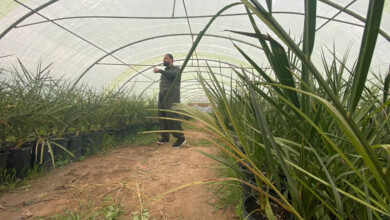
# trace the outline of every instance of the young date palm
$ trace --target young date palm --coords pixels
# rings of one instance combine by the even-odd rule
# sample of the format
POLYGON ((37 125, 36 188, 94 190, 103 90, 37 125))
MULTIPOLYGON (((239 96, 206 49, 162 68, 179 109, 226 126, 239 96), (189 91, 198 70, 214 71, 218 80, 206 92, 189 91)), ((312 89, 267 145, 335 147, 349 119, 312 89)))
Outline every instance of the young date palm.
MULTIPOLYGON (((201 82, 215 113, 214 118, 183 105, 177 105, 175 109, 206 124, 206 128, 222 141, 221 148, 252 172, 256 178, 256 187, 251 186, 259 194, 260 208, 265 210, 268 216, 274 215, 269 210, 269 201, 273 201, 294 214, 296 218, 313 219, 340 219, 362 217, 370 219, 390 215, 390 187, 388 137, 389 124, 388 107, 388 75, 383 83, 383 88, 371 88, 367 82, 369 68, 379 30, 384 1, 371 1, 369 5, 364 33, 356 65, 351 71, 347 68, 345 62, 347 55, 340 60, 335 54, 323 59, 324 72, 319 72, 320 66, 309 59, 313 50, 315 36, 317 1, 305 1, 305 17, 302 47, 292 39, 272 15, 272 1, 267 1, 267 10, 256 0, 242 0, 255 33, 236 33, 257 38, 266 56, 276 78, 272 78, 243 51, 236 45, 237 49, 254 68, 263 82, 251 80, 245 70, 233 69, 239 77, 241 86, 232 93, 235 97, 229 97, 209 67, 209 72, 214 82, 210 84, 200 77, 201 82), (255 22, 253 15, 257 17, 277 35, 281 42, 261 33, 255 22), (268 193, 269 188, 273 190, 277 196, 268 193), (282 184, 287 185, 287 191, 283 192, 282 184), (348 73, 351 77, 342 77, 348 73), (330 58, 331 62, 325 61, 330 58)), ((215 16, 198 36, 183 65, 184 67, 209 26, 224 10, 239 5, 235 3, 227 6, 215 16)), ((334 6, 331 2, 323 0, 324 3, 334 6)))

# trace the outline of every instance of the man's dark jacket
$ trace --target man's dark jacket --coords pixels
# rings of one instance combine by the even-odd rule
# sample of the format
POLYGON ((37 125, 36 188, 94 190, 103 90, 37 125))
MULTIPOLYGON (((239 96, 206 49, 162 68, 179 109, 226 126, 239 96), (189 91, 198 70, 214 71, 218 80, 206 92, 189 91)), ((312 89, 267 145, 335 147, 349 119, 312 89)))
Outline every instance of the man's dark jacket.
MULTIPOLYGON (((160 84, 160 92, 169 90, 172 84, 175 81, 176 75, 177 77, 180 71, 180 67, 176 66, 167 66, 164 71, 160 69, 159 72, 161 73, 160 84)), ((171 93, 175 92, 179 92, 180 94, 180 85, 181 79, 180 75, 179 78, 177 81, 175 85, 172 89, 171 93)))

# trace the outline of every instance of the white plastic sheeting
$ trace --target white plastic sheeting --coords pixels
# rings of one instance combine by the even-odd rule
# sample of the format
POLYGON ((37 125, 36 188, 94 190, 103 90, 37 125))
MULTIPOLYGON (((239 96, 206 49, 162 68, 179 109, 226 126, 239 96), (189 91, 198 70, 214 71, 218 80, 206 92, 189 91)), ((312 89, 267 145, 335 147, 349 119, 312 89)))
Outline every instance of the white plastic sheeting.
POLYGON ((193 107, 200 110, 200 111, 208 113, 213 113, 213 110, 211 105, 204 107, 202 107, 196 104, 194 104, 193 107))
MULTIPOLYGON (((7 32, 0 40, 0 68, 4 68, 0 77, 9 77, 10 70, 17 64, 17 58, 29 69, 35 69, 40 59, 45 66, 53 62, 52 77, 61 77, 86 83, 97 89, 132 88, 134 92, 152 95, 158 91, 159 75, 152 73, 152 66, 161 64, 164 53, 172 53, 176 60, 175 64, 180 65, 187 54, 196 36, 216 13, 225 6, 238 1, 228 0, 73 0, 60 0, 34 13, 30 12, 38 8, 50 0, 0 0, 0 34, 7 32), (14 27, 12 25, 28 13, 32 13, 14 27)), ((242 66, 251 70, 247 63, 233 46, 232 40, 260 64, 266 65, 266 59, 263 52, 259 49, 259 43, 254 39, 224 31, 231 30, 253 32, 243 4, 228 10, 213 23, 198 47, 182 78, 182 92, 184 101, 199 101, 203 93, 196 79, 198 71, 207 75, 206 62, 217 72, 221 80, 227 81, 233 75, 229 65, 242 66)), ((362 38, 364 23, 349 15, 319 1, 317 15, 317 28, 322 27, 317 31, 313 58, 313 62, 321 62, 321 51, 327 51, 335 46, 337 55, 341 57, 350 49, 348 66, 352 67, 359 53, 360 42, 362 38), (330 22, 328 18, 334 18, 330 22), (326 22, 325 26, 321 27, 326 22)), ((304 15, 304 0, 281 0, 273 2, 273 13, 275 18, 292 36, 298 43, 302 38, 304 15)), ((383 36, 379 36, 371 68, 373 72, 384 75, 388 71, 390 62, 390 43, 383 36)), ((351 5, 347 8, 365 18, 368 6, 368 0, 340 0, 336 3, 342 6, 351 5)), ((381 27, 384 32, 390 34, 390 4, 386 2, 381 27)), ((255 20, 263 33, 274 34, 259 20, 255 20)), ((259 1, 265 6, 265 1, 259 1)))

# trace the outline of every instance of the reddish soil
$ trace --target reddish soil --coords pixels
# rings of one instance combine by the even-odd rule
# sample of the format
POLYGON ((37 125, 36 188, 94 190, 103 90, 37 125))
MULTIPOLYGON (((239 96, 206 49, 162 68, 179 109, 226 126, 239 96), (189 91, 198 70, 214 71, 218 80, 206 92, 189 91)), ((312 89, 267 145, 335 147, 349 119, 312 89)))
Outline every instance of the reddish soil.
POLYGON ((202 180, 216 178, 216 172, 211 168, 217 163, 201 154, 198 150, 214 154, 219 150, 214 146, 193 146, 196 142, 207 135, 201 132, 191 131, 191 134, 187 134, 187 144, 179 149, 173 149, 168 145, 159 146, 155 145, 147 146, 128 147, 115 150, 105 155, 93 157, 58 168, 44 176, 29 181, 30 186, 24 189, 20 188, 0 193, 0 213, 1 219, 27 219, 42 216, 46 219, 55 214, 70 212, 79 214, 82 218, 86 218, 85 213, 101 210, 104 204, 121 204, 124 210, 118 219, 132 219, 132 212, 139 211, 143 208, 148 208, 149 219, 236 219, 233 205, 223 213, 222 209, 217 209, 209 204, 215 197, 211 191, 204 185, 193 186, 176 191, 149 203, 146 201, 173 188, 189 183, 202 180))

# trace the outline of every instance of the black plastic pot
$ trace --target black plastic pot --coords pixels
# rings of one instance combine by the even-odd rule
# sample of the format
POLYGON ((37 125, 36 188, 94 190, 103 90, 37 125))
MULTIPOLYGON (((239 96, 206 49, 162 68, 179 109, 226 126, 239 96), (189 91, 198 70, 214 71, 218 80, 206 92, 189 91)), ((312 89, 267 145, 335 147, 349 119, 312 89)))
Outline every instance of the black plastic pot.
POLYGON ((1 171, 4 167, 5 169, 7 159, 8 157, 8 152, 6 151, 0 151, 0 169, 1 171))
POLYGON ((259 209, 259 205, 257 203, 257 198, 253 196, 248 196, 243 200, 242 207, 243 215, 243 219, 252 220, 254 220, 267 219, 263 212, 257 211, 254 210, 259 209))
MULTIPOLYGON (((288 184, 286 176, 283 174, 278 174, 280 181, 280 187, 279 191, 283 194, 288 190, 288 185, 285 184, 288 184)), ((273 189, 269 189, 269 194, 277 198, 279 198, 279 197, 273 189)), ((290 203, 292 200, 292 198, 290 193, 288 193, 287 195, 287 199, 290 203)), ((264 187, 263 190, 266 191, 266 187, 264 187)))
POLYGON ((129 132, 129 128, 125 126, 122 127, 118 128, 117 127, 114 131, 114 135, 119 141, 123 141, 125 139, 130 135, 129 132))
MULTIPOLYGON (((252 195, 254 195, 254 191, 249 185, 242 183, 242 185, 243 199, 244 199, 252 195)), ((254 177, 246 181, 248 183, 252 185, 257 187, 256 185, 256 181, 254 177)))
POLYGON ((119 131, 119 135, 118 133, 119 137, 119 138, 123 139, 127 137, 128 135, 128 127, 124 126, 119 128, 120 129, 119 131))
POLYGON ((108 129, 105 129, 105 134, 110 135, 108 136, 113 136, 114 135, 114 131, 113 133, 114 129, 110 128, 106 128, 108 129))
POLYGON ((255 175, 245 166, 241 163, 238 163, 239 167, 240 170, 242 174, 245 179, 246 180, 250 180, 255 178, 255 175))
POLYGON ((6 167, 8 170, 15 169, 15 174, 17 178, 23 178, 26 176, 27 172, 30 167, 32 159, 32 154, 33 144, 29 143, 30 144, 24 144, 19 148, 9 148, 9 156, 6 163, 6 167))
POLYGON ((129 136, 137 134, 138 130, 142 127, 141 126, 137 124, 135 124, 131 125, 125 126, 121 128, 122 132, 122 137, 125 138, 129 136))
MULTIPOLYGON (((243 214, 243 219, 254 220, 259 220, 268 219, 264 211, 260 211, 260 206, 257 202, 258 199, 254 196, 249 196, 244 199, 244 200, 242 204, 243 214)), ((277 219, 284 220, 291 220, 293 219, 293 215, 271 200, 269 200, 270 203, 274 213, 275 216, 276 214, 277 219)))
POLYGON ((91 131, 93 132, 86 133, 82 135, 82 149, 81 154, 85 156, 89 156, 94 154, 98 152, 102 149, 102 145, 104 134, 104 132, 102 131, 91 131))
MULTIPOLYGON (((277 195, 276 191, 270 188, 268 189, 268 193, 272 196, 276 198, 280 198, 278 194, 277 195)), ((283 184, 281 184, 281 188, 280 191, 283 195, 284 193, 287 189, 287 186, 283 184)), ((291 195, 289 194, 287 194, 287 199, 291 204, 291 195)), ((267 192, 267 188, 265 187, 263 187, 262 190, 266 192, 267 192)))
POLYGON ((382 214, 381 213, 380 218, 383 220, 390 220, 390 217, 388 216, 386 216, 382 214))
POLYGON ((137 134, 138 130, 140 127, 139 125, 135 124, 136 125, 131 125, 128 130, 128 135, 133 135, 137 134))
POLYGON ((69 138, 68 145, 68 150, 73 153, 75 157, 71 157, 70 159, 71 161, 75 161, 79 159, 81 157, 82 153, 82 138, 79 136, 72 136, 69 138))
MULTIPOLYGON (((243 197, 244 198, 245 198, 256 193, 251 187, 246 184, 242 183, 243 197)), ((262 189, 265 192, 267 192, 272 196, 276 198, 279 198, 279 195, 271 188, 270 187, 267 191, 267 187, 263 186, 262 189)), ((247 183, 248 183, 256 187, 257 187, 257 184, 255 178, 252 178, 247 181, 247 183)), ((281 187, 280 191, 282 194, 289 188, 283 183, 281 183, 281 187)), ((288 196, 287 200, 291 202, 291 197, 289 193, 288 196)))
MULTIPOLYGON (((41 166, 43 171, 46 171, 44 172, 51 170, 53 167, 53 163, 51 155, 49 151, 49 148, 47 143, 45 142, 42 147, 42 143, 40 143, 36 146, 34 146, 32 154, 33 164, 35 166, 41 166), (41 162, 41 158, 42 156, 42 160, 41 162), (43 152, 42 150, 43 148, 43 152)), ((53 152, 56 146, 53 146, 51 143, 51 147, 53 152)))
POLYGON ((8 156, 8 151, 2 150, 0 152, 0 185, 3 181, 3 173, 4 173, 3 171, 6 167, 6 163, 8 156))
POLYGON ((88 132, 90 133, 86 133, 82 134, 81 138, 82 142, 82 147, 81 152, 82 156, 89 156, 93 154, 94 152, 94 133, 92 132, 88 132))
POLYGON ((96 154, 96 152, 101 150, 102 149, 102 145, 104 134, 104 132, 102 131, 96 131, 92 132, 92 138, 94 151, 96 154))
MULTIPOLYGON (((60 147, 54 144, 51 144, 55 158, 60 158, 67 157, 68 155, 68 153, 60 147)), ((67 149, 68 147, 69 138, 56 138, 58 139, 53 139, 52 142, 54 142, 59 145, 67 149)))
POLYGON ((81 140, 82 144, 81 153, 82 156, 88 156, 91 154, 90 150, 91 152, 90 146, 92 145, 92 141, 91 136, 89 133, 85 133, 81 135, 81 140))
POLYGON ((120 140, 122 138, 121 135, 121 129, 119 128, 112 128, 109 133, 109 135, 113 136, 117 139, 120 140))

